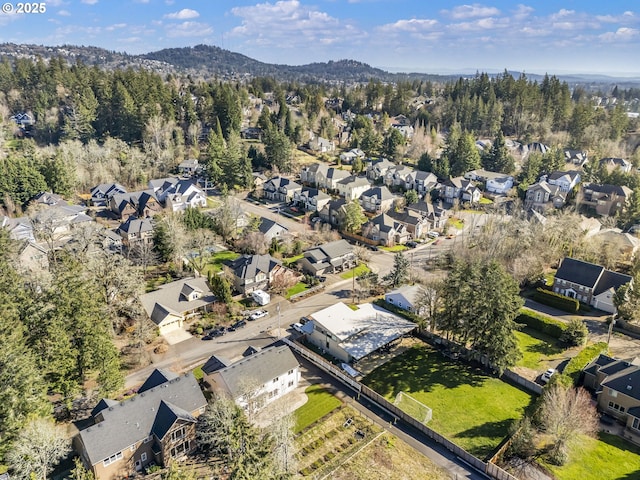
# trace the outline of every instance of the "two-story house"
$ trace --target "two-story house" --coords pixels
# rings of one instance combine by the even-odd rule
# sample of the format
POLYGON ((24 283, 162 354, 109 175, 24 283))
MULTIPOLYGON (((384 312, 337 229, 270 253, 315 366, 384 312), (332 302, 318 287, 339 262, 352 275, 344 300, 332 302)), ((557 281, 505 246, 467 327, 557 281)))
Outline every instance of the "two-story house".
MULTIPOLYGON (((426 230, 440 230, 444 228, 448 219, 448 210, 439 205, 435 205, 422 201, 408 205, 406 208, 407 212, 411 212, 419 215, 426 219, 429 223, 429 228, 426 230)), ((415 238, 418 238, 422 235, 415 235, 415 238)))
POLYGON ((383 213, 373 218, 362 227, 362 235, 366 238, 385 246, 393 246, 397 244, 404 244, 412 237, 403 223, 397 221, 392 217, 383 213))
POLYGON ((118 183, 103 183, 105 184, 100 184, 94 187, 90 190, 91 200, 92 204, 98 206, 106 206, 113 195, 120 194, 128 192, 125 187, 118 183))
POLYGON ((303 167, 300 172, 300 181, 304 184, 315 186, 318 186, 318 177, 324 175, 325 177, 328 170, 328 165, 324 163, 315 163, 303 167))
POLYGON ((164 209, 156 196, 156 193, 150 190, 139 191, 127 193, 119 193, 112 196, 109 201, 110 210, 119 218, 124 218, 133 215, 140 217, 150 217, 164 209))
POLYGON ((373 160, 367 164, 366 171, 366 177, 373 181, 384 178, 386 174, 389 169, 395 167, 394 163, 385 158, 373 160))
POLYGON ((299 192, 302 190, 302 186, 290 179, 283 177, 273 177, 264 184, 263 189, 265 197, 269 200, 288 203, 292 201, 294 196, 295 192, 299 192))
POLYGON ((360 204, 366 212, 374 213, 378 214, 383 213, 391 209, 397 197, 392 194, 386 186, 382 186, 380 187, 374 186, 362 193, 360 197, 360 204))
POLYGON ((317 189, 308 187, 304 187, 299 191, 294 192, 293 200, 292 201, 294 205, 310 212, 320 211, 332 199, 329 195, 317 189))
POLYGON ((269 285, 278 271, 282 268, 282 262, 268 254, 263 255, 243 255, 235 260, 231 260, 224 262, 232 275, 234 289, 240 293, 244 294, 248 294, 256 290, 267 290, 269 285))
POLYGON ((562 295, 579 300, 596 308, 611 313, 617 312, 614 303, 614 295, 617 288, 632 282, 632 277, 627 275, 607 270, 602 266, 567 257, 562 260, 554 278, 553 291, 562 295))
POLYGON ((347 270, 356 266, 357 261, 351 244, 342 239, 314 247, 304 252, 303 258, 298 261, 304 271, 313 275, 321 276, 327 273, 339 272, 347 270))
POLYGON ((440 195, 444 202, 451 204, 456 200, 460 200, 464 202, 475 203, 479 202, 482 195, 480 190, 471 181, 466 179, 463 177, 454 177, 446 180, 442 185, 440 195))
POLYGON ((203 381, 209 390, 219 395, 225 395, 233 399, 241 407, 253 413, 297 388, 300 378, 299 364, 289 347, 285 346, 272 346, 253 353, 230 365, 225 366, 205 375, 203 381))
POLYGON ((340 195, 344 197, 348 200, 358 199, 365 192, 371 187, 371 183, 366 177, 356 176, 350 176, 337 182, 337 189, 340 195))
POLYGON ((116 233, 118 233, 122 239, 122 245, 125 249, 130 250, 140 244, 151 245, 154 241, 154 228, 153 221, 149 218, 138 218, 134 216, 131 216, 117 228, 116 233))
POLYGON ((339 157, 342 164, 346 164, 349 165, 353 163, 357 158, 364 159, 366 154, 361 150, 356 148, 350 150, 346 152, 341 153, 339 157))
POLYGON ((577 196, 579 204, 585 206, 593 208, 596 214, 603 216, 609 216, 613 217, 624 209, 631 195, 632 190, 625 186, 589 183, 586 183, 581 186, 581 194, 577 196))
POLYGON ((330 190, 338 190, 338 182, 347 178, 350 176, 350 172, 334 167, 330 167, 324 172, 319 172, 317 176, 317 188, 324 188, 330 190))
POLYGON ((133 476, 151 464, 167 466, 197 449, 197 440, 195 430, 197 419, 206 409, 207 402, 192 373, 179 376, 169 371, 155 370, 140 388, 135 396, 122 401, 102 399, 91 412, 90 426, 81 430, 73 441, 74 448, 85 466, 97 480, 108 480, 133 476))
POLYGON ((336 228, 340 228, 344 223, 346 216, 346 209, 347 201, 342 198, 330 201, 318 212, 321 219, 328 224, 336 228))
POLYGON ((577 186, 581 179, 580 173, 576 171, 570 171, 566 172, 562 171, 554 171, 546 177, 547 182, 551 185, 556 185, 560 187, 561 191, 567 193, 574 189, 577 186))
POLYGON ((532 185, 527 189, 525 197, 524 206, 526 210, 532 209, 539 210, 545 210, 551 208, 560 208, 564 206, 567 197, 567 193, 563 191, 560 186, 550 184, 546 181, 541 181, 532 185))
POLYGON ((506 195, 511 188, 513 188, 514 180, 511 175, 479 169, 465 173, 464 177, 469 180, 484 183, 486 191, 498 195, 506 195))
POLYGON ((436 175, 431 172, 426 172, 418 170, 414 170, 405 177, 405 183, 404 188, 407 190, 415 190, 419 195, 423 195, 438 187, 438 180, 436 175))
MULTIPOLYGON (((387 214, 396 221, 403 225, 412 238, 416 239, 425 237, 428 231, 432 230, 431 223, 427 217, 414 211, 407 209, 401 212, 391 211, 387 214)), ((400 244, 405 242, 396 242, 400 244)))

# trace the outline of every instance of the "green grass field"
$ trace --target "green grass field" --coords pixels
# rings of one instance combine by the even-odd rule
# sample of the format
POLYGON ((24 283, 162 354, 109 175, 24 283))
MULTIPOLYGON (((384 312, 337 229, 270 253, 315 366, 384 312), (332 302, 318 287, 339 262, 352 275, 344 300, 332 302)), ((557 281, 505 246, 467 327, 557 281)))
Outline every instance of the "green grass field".
POLYGON ((285 297, 288 299, 292 296, 296 294, 300 293, 310 288, 309 285, 303 282, 299 282, 287 290, 285 297))
POLYGON ((383 250, 390 252, 401 252, 409 249, 404 245, 393 245, 395 246, 387 247, 384 246, 379 248, 383 250))
POLYGON ((295 415, 296 421, 293 433, 297 434, 326 415, 340 406, 342 402, 338 398, 322 387, 318 385, 311 385, 304 391, 308 397, 308 401, 295 411, 295 415))
POLYGON ((304 254, 300 254, 292 257, 285 258, 282 260, 284 265, 287 267, 291 267, 292 263, 293 264, 304 257, 304 254))
POLYGON ((508 433, 509 428, 513 421, 522 417, 525 410, 532 402, 532 395, 498 379, 487 375, 462 363, 448 360, 435 350, 427 346, 418 346, 411 349, 380 367, 364 378, 363 382, 393 402, 398 392, 403 391, 432 409, 433 417, 428 426, 470 452, 482 459, 495 449, 508 433))
POLYGON ((222 269, 224 261, 229 260, 234 260, 240 256, 240 254, 227 250, 225 251, 217 252, 211 256, 207 264, 203 270, 202 275, 206 277, 211 270, 214 273, 219 273, 222 269))
POLYGON ((340 277, 343 279, 349 279, 353 278, 354 274, 357 277, 365 273, 370 272, 370 271, 369 267, 364 264, 359 264, 358 266, 341 274, 340 277))
POLYGON ((612 434, 600 433, 598 438, 582 437, 570 446, 568 463, 561 467, 544 464, 555 476, 559 480, 636 479, 640 478, 640 448, 612 434))
POLYGON ((523 330, 514 332, 518 341, 519 347, 523 355, 522 359, 518 362, 517 366, 525 367, 535 370, 543 370, 548 368, 547 363, 549 361, 556 360, 564 357, 564 349, 560 342, 554 338, 529 328, 524 328, 523 330))

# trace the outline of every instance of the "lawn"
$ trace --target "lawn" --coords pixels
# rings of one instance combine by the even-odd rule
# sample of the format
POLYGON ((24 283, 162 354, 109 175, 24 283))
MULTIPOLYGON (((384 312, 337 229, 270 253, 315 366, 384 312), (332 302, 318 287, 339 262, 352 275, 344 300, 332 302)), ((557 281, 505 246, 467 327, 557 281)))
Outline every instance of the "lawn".
POLYGON ((292 257, 285 258, 282 260, 284 265, 287 267, 291 267, 292 263, 293 264, 304 257, 304 254, 300 254, 292 257))
POLYGON ((296 421, 294 429, 295 434, 300 432, 340 406, 342 402, 336 397, 324 388, 318 385, 311 385, 305 391, 308 398, 307 402, 295 411, 295 417, 296 421))
POLYGON ((363 382, 393 402, 399 391, 404 391, 433 410, 433 417, 428 426, 476 456, 483 458, 491 453, 506 436, 513 421, 522 417, 525 410, 533 401, 532 395, 509 384, 470 367, 463 363, 448 360, 435 350, 427 346, 416 346, 380 367, 364 378, 363 382))
POLYGON ((448 219, 447 223, 451 226, 459 230, 465 229, 464 228, 464 222, 460 219, 456 217, 452 217, 448 219))
POLYGON ((202 380, 204 376, 204 373, 201 367, 205 365, 201 365, 193 369, 192 373, 193 373, 195 379, 198 381, 202 380))
POLYGON ((309 289, 309 285, 303 282, 299 282, 287 290, 286 295, 285 295, 287 299, 294 295, 302 292, 309 289))
POLYGON ((383 246, 379 248, 385 251, 392 252, 401 252, 409 249, 408 248, 408 247, 404 245, 393 245, 395 246, 387 247, 383 246))
POLYGON ((234 260, 240 256, 239 254, 228 250, 215 253, 209 258, 208 263, 203 270, 202 275, 206 277, 209 271, 215 273, 219 273, 222 269, 224 261, 230 260, 234 260))
POLYGON ((358 266, 341 274, 340 277, 343 279, 349 279, 353 278, 354 274, 357 277, 365 273, 371 272, 368 266, 364 264, 359 264, 358 266))
POLYGON ((568 463, 561 467, 545 464, 545 467, 552 471, 558 480, 598 480, 607 478, 614 479, 625 479, 640 478, 640 447, 635 446, 617 436, 600 432, 599 438, 582 437, 570 446, 568 463))
POLYGON ((548 368, 546 362, 563 358, 565 350, 561 343, 554 338, 529 328, 525 327, 522 331, 514 331, 517 338, 519 347, 524 357, 517 363, 517 366, 523 367, 535 370, 542 370, 548 368))

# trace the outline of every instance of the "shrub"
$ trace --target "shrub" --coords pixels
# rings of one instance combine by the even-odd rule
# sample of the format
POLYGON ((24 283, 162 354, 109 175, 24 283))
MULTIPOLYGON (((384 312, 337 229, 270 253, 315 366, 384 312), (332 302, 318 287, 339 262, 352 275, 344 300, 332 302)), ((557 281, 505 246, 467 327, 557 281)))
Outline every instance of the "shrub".
POLYGON ((551 306, 558 309, 572 313, 578 312, 580 305, 578 300, 561 295, 551 291, 540 288, 538 288, 533 298, 540 303, 551 306))
POLYGON ((572 386, 576 385, 580 377, 582 370, 595 358, 599 355, 608 353, 608 344, 604 342, 599 342, 586 347, 568 362, 562 374, 563 375, 553 375, 551 384, 556 382, 553 382, 554 377, 558 377, 556 381, 568 386, 572 386))
POLYGON ((560 337, 560 341, 572 346, 580 346, 585 345, 587 340, 588 334, 588 330, 584 323, 577 319, 572 319, 566 327, 564 331, 560 337))
POLYGON ((560 339, 567 327, 565 323, 548 316, 542 315, 526 308, 522 308, 518 316, 515 320, 516 323, 523 324, 535 330, 539 331, 555 338, 560 339))
POLYGON ((383 299, 376 299, 373 303, 378 306, 416 323, 420 323, 419 317, 415 314, 406 310, 400 308, 387 302, 383 299))

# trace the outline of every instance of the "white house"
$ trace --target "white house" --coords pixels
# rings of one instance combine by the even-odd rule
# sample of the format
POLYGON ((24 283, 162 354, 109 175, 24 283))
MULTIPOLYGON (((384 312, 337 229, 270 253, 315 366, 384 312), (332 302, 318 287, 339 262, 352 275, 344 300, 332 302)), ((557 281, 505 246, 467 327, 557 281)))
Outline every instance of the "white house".
POLYGON ((551 185, 555 185, 559 186, 562 192, 569 192, 580 182, 581 178, 580 173, 576 171, 570 171, 566 172, 560 171, 555 171, 550 174, 546 180, 551 185))
POLYGON ((372 186, 366 177, 350 176, 337 182, 337 189, 340 195, 345 197, 345 199, 352 200, 357 199, 372 186))
POLYGON ((425 292, 424 288, 419 285, 404 285, 385 294, 385 301, 394 306, 413 313, 419 313, 420 308, 418 304, 420 300, 420 298, 425 292))

